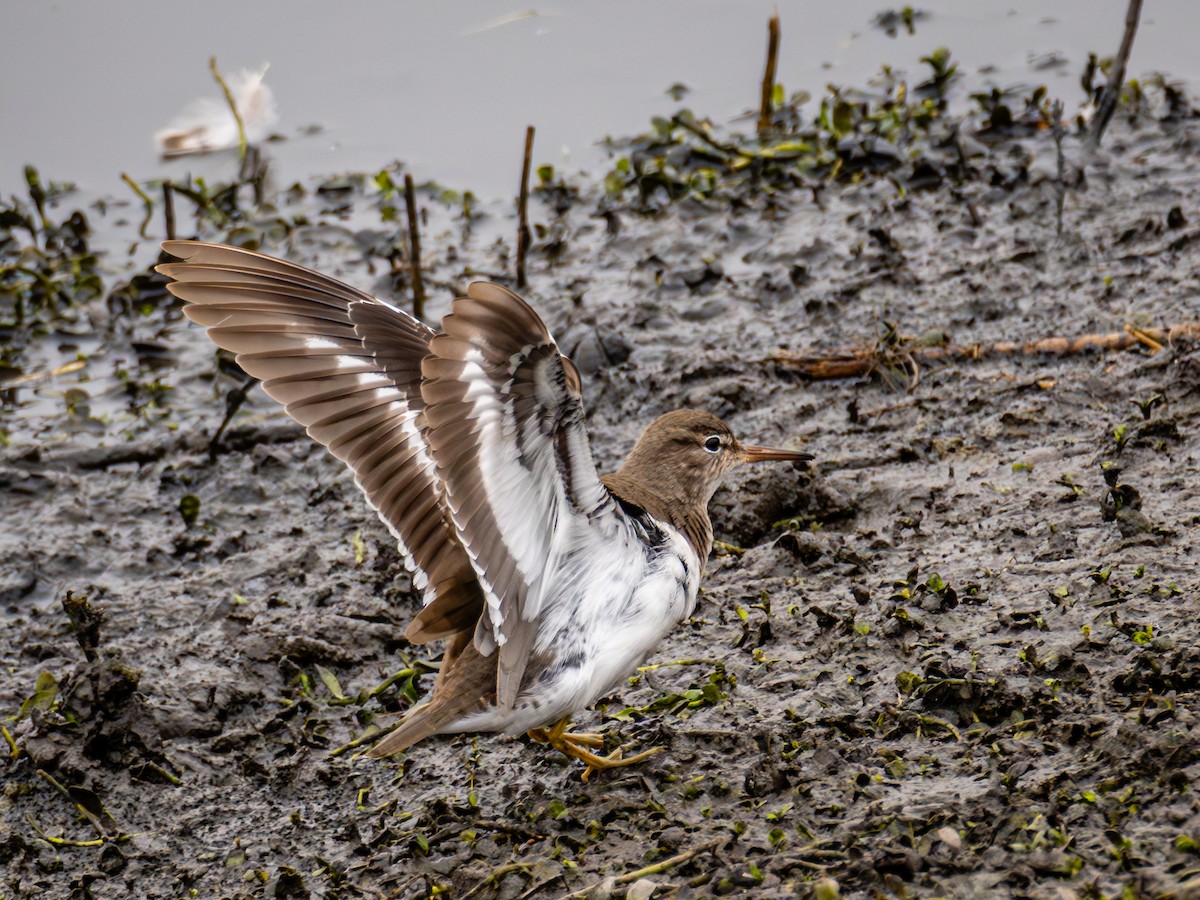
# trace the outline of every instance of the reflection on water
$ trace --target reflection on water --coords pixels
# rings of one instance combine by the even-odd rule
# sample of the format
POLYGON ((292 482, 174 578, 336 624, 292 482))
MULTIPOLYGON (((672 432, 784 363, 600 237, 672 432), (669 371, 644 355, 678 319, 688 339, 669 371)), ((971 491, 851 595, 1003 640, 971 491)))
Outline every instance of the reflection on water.
MULTIPOLYGON (((419 180, 431 179, 488 197, 515 193, 525 124, 539 128, 535 162, 594 170, 605 158, 597 139, 642 131, 651 115, 667 115, 679 106, 665 91, 676 82, 690 88, 682 102, 721 121, 755 106, 770 13, 777 5, 784 23, 779 79, 788 89, 819 93, 827 82, 861 86, 884 64, 915 72, 919 58, 941 45, 950 47, 971 87, 983 83, 1045 82, 1071 105, 1081 97, 1076 83, 1089 50, 1110 56, 1120 40, 1125 0, 1066 0, 1053 4, 1028 0, 941 0, 922 4, 913 36, 904 27, 880 28, 871 23, 890 5, 884 0, 814 3, 797 0, 544 2, 530 10, 481 0, 394 3, 378 0, 345 6, 306 0, 270 0, 249 4, 222 0, 194 8, 141 0, 116 5, 66 1, 10 4, 3 14, 6 34, 23 36, 0 53, 0 191, 20 191, 22 164, 38 164, 46 178, 75 181, 91 192, 127 195, 118 173, 140 180, 193 175, 216 181, 231 178, 233 163, 227 155, 161 162, 152 137, 196 97, 219 97, 207 67, 214 54, 227 74, 266 62, 282 115, 278 131, 289 139, 271 148, 281 182, 341 171, 375 171, 394 158, 407 162, 419 180)), ((1200 30, 1200 5, 1191 0, 1160 0, 1147 5, 1129 69, 1132 76, 1154 69, 1191 82, 1200 77, 1200 64, 1190 45, 1200 30)))

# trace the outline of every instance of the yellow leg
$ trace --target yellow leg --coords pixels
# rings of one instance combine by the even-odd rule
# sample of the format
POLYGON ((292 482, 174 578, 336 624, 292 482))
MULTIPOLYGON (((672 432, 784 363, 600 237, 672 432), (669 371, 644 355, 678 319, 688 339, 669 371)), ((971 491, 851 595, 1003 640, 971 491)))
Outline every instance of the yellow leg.
POLYGON ((540 743, 549 744, 559 749, 558 744, 565 741, 575 745, 590 747, 602 747, 604 742, 603 735, 591 733, 571 733, 566 730, 569 726, 569 719, 563 719, 550 729, 542 728, 532 729, 528 732, 528 736, 535 741, 540 743))
POLYGON ((530 738, 540 743, 547 743, 568 757, 578 759, 586 765, 581 780, 586 783, 593 772, 607 769, 627 766, 639 763, 661 752, 665 748, 655 747, 628 757, 624 757, 622 748, 618 748, 607 756, 600 756, 585 748, 589 747, 596 748, 603 746, 603 736, 598 734, 576 733, 568 732, 569 719, 564 718, 548 730, 544 728, 533 729, 528 732, 530 738))

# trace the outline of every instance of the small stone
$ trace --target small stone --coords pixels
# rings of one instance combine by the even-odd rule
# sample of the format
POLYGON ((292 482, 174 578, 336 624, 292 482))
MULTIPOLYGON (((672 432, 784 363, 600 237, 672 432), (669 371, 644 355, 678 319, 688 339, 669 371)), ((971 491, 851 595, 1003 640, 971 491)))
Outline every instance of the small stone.
POLYGON ((588 888, 583 900, 608 900, 614 893, 616 889, 616 876, 610 876, 588 888))
POLYGON ((710 298, 697 306, 683 311, 679 314, 684 320, 696 322, 711 320, 725 313, 728 307, 726 303, 715 298, 710 298))
POLYGON ((955 851, 960 850, 962 845, 961 838, 956 829, 949 826, 944 826, 936 831, 937 838, 955 851))
POLYGON ((647 878, 642 878, 630 885, 625 896, 627 900, 649 900, 659 885, 647 878))

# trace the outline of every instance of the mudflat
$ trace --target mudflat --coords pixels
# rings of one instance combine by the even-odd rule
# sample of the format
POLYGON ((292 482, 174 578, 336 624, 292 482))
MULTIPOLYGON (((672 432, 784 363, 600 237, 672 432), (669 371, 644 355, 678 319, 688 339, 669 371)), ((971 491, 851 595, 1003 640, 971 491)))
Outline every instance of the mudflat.
MULTIPOLYGON (((654 416, 686 405, 724 416, 743 439, 813 452, 812 467, 737 471, 711 505, 718 539, 696 615, 577 724, 607 733, 608 747, 667 749, 641 766, 580 781, 580 766, 524 738, 463 736, 429 739, 393 762, 359 760, 352 744, 430 691, 439 648, 406 645, 402 631, 420 606, 393 545, 342 467, 254 389, 217 443, 209 443, 238 379, 147 273, 80 298, 66 319, 9 344, 59 373, 33 409, 14 361, 1 420, 9 445, 0 452, 0 710, 6 738, 0 763, 0 894, 12 897, 468 897, 655 896, 749 892, 756 896, 1183 897, 1200 893, 1200 742, 1197 735, 1200 346, 1185 330, 1147 335, 1200 320, 1200 120, 1188 115, 1118 115, 1100 151, 1085 157, 1071 137, 1065 171, 1045 128, 965 144, 966 165, 951 171, 957 151, 926 145, 932 176, 905 160, 896 175, 786 184, 741 176, 667 202, 653 193, 613 204, 599 181, 547 179, 530 212, 537 229, 525 292, 583 373, 593 451, 608 472, 654 416), (868 374, 829 381, 804 378, 794 362, 848 348, 872 353, 868 374), (1135 335, 1125 350, 985 352, 997 344, 1114 334, 1135 335), (68 364, 83 333, 103 337, 82 378, 68 364), (973 356, 928 353, 947 344, 985 348, 973 356)), ((375 182, 353 180, 308 198, 323 215, 290 215, 284 192, 229 222, 203 216, 178 230, 253 244, 407 303, 404 265, 384 262, 404 231, 375 182), (371 228, 339 220, 356 203, 375 215, 371 228)), ((510 209, 483 207, 469 223, 427 191, 432 225, 422 237, 431 318, 468 282, 512 272, 510 209)))

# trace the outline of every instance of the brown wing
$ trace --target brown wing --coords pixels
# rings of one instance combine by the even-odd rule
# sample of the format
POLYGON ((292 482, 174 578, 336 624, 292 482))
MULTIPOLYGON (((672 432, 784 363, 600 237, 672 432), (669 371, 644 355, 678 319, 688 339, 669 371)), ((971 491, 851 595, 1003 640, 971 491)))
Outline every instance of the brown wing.
POLYGON ((577 371, 562 356, 543 321, 522 299, 497 285, 476 282, 443 320, 444 333, 433 338, 423 366, 428 438, 454 521, 484 586, 487 605, 475 634, 476 647, 486 656, 498 646, 497 704, 513 705, 538 628, 538 617, 551 604, 570 604, 574 595, 559 582, 572 572, 564 560, 597 536, 594 519, 602 510, 615 511, 615 503, 597 475, 586 432, 577 371))
POLYGON ((284 405, 287 413, 354 471, 356 483, 396 538, 418 588, 424 591, 426 606, 409 627, 408 638, 419 643, 475 627, 485 603, 472 566, 450 518, 424 432, 421 364, 435 331, 403 311, 336 280, 297 265, 238 248, 197 242, 167 241, 163 249, 184 262, 164 264, 156 270, 175 280, 167 289, 186 302, 185 315, 202 326, 216 345, 234 352, 241 368, 262 381, 265 392, 284 405))

